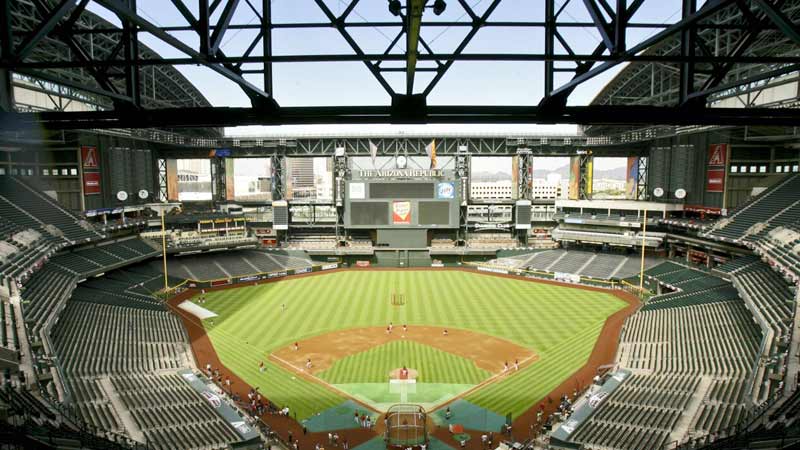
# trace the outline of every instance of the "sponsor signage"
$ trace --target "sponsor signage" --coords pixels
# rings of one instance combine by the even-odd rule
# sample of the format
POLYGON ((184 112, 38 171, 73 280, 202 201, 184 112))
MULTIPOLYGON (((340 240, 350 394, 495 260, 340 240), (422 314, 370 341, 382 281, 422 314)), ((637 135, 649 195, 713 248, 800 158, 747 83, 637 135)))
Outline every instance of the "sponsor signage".
POLYGON ((707 192, 724 192, 725 169, 707 169, 707 192))
POLYGON ((437 184, 437 199, 455 199, 455 182, 441 182, 437 184))
POLYGON ((362 178, 392 178, 407 177, 411 178, 418 177, 440 177, 444 176, 444 171, 441 169, 392 169, 390 170, 362 170, 358 171, 358 176, 362 178))
POLYGON ((370 265, 370 261, 366 260, 360 260, 356 261, 356 266, 359 267, 369 267, 370 265))
POLYGON ((300 274, 307 273, 311 272, 311 267, 304 267, 306 268, 302 268, 296 269, 294 270, 294 274, 300 274))
POLYGON ((287 272, 283 271, 279 272, 268 273, 268 278, 272 279, 273 278, 278 278, 287 276, 287 272))
POLYGON ((411 225, 411 201, 394 201, 392 204, 392 220, 393 224, 400 224, 411 225))
POLYGON ((211 286, 222 286, 231 284, 231 280, 229 279, 226 279, 222 280, 215 280, 211 282, 211 286))
POLYGON ((478 270, 481 271, 494 273, 503 274, 508 274, 508 270, 502 269, 492 267, 478 266, 478 270))
POLYGON ((321 266, 321 270, 329 270, 338 268, 338 264, 336 263, 333 263, 329 264, 325 264, 321 266))
POLYGON ((238 279, 240 283, 241 282, 257 281, 258 280, 262 278, 258 275, 251 275, 249 276, 241 277, 238 279))
POLYGON ((83 176, 84 194, 87 195, 95 195, 101 193, 101 176, 99 172, 84 172, 83 176))

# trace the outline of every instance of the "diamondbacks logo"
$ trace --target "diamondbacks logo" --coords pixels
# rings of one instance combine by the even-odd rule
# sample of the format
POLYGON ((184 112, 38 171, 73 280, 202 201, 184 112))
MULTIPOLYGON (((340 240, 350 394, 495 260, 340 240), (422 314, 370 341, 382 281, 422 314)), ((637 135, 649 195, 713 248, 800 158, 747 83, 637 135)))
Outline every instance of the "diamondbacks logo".
POLYGON ((84 168, 98 168, 98 161, 97 148, 93 146, 81 146, 82 163, 84 168))
POLYGON ((727 148, 727 144, 712 144, 709 148, 709 152, 708 165, 713 166, 723 166, 726 164, 727 148))

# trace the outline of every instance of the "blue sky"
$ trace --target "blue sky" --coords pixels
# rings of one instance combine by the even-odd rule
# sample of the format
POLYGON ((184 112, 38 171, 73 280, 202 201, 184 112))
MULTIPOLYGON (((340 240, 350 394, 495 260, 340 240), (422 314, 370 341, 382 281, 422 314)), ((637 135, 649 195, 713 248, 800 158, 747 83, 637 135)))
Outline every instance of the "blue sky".
MULTIPOLYGON (((387 105, 390 97, 362 63, 287 63, 274 65, 274 97, 283 106, 330 105, 387 105)), ((427 103, 433 105, 536 105, 542 96, 543 63, 479 62, 456 62, 430 95, 427 103)), ((480 29, 464 53, 506 52, 511 53, 537 53, 543 50, 543 30, 508 27, 480 29)), ((351 54, 352 50, 335 29, 303 30, 275 30, 273 54, 311 53, 351 54)), ((382 53, 399 29, 399 20, 388 12, 386 0, 361 0, 347 22, 363 22, 371 20, 397 21, 397 27, 350 29, 352 35, 366 53, 382 53)), ((237 85, 206 68, 195 66, 178 66, 179 70, 216 106, 249 106, 248 99, 237 85)), ((272 0, 273 22, 320 22, 326 19, 314 0, 272 0)), ((489 20, 508 21, 543 20, 543 0, 502 0, 489 20)), ((156 25, 166 26, 187 25, 170 1, 165 0, 138 0, 139 14, 156 25)), ((680 17, 680 0, 648 0, 634 17, 634 21, 672 23, 680 17)), ((431 26, 423 27, 421 34, 437 52, 452 53, 469 28, 431 26)), ((561 32, 576 52, 591 52, 601 39, 593 28, 569 28, 561 32)), ((586 105, 620 69, 612 69, 576 89, 570 99, 571 105, 586 105)), ((255 36, 255 30, 228 30, 221 48, 228 54, 241 54, 255 36)), ((448 6, 443 16, 435 16, 427 9, 423 20, 468 21, 468 17, 456 0, 447 0, 448 6)), ((146 33, 141 33, 140 40, 164 57, 184 57, 181 52, 146 33)), ((563 13, 564 20, 591 21, 581 0, 572 0, 563 13)), ((256 23, 256 15, 245 2, 241 1, 232 22, 236 24, 256 23)), ((628 32, 628 46, 632 46, 657 31, 650 29, 628 32)), ((563 132, 575 131, 575 127, 544 127, 527 125, 518 129, 563 132)), ((324 0, 336 15, 343 11, 349 2, 344 0, 324 0)), ((466 0, 478 14, 483 13, 492 0, 466 0)), ((119 25, 113 15, 93 2, 88 9, 119 25)), ((404 87, 404 74, 396 73, 387 77, 397 91, 404 87)), ((197 39, 195 33, 173 33, 196 49, 197 39)), ((260 134, 263 126, 228 130, 233 134, 260 134)), ((418 72, 416 86, 425 86, 432 74, 418 72)), ((253 75, 248 80, 261 87, 261 75, 253 75)), ((557 85, 569 80, 569 74, 560 74, 557 85)), ((196 1, 185 0, 196 14, 196 1)), ((401 40, 397 51, 405 51, 405 42, 401 40)), ((223 8, 218 8, 211 21, 215 21, 223 8)), ((252 54, 261 55, 260 43, 252 54)), ((261 1, 250 1, 256 8, 260 8, 261 1)), ((565 0, 556 0, 557 9, 565 0)), ((477 127, 490 131, 497 127, 477 127)))

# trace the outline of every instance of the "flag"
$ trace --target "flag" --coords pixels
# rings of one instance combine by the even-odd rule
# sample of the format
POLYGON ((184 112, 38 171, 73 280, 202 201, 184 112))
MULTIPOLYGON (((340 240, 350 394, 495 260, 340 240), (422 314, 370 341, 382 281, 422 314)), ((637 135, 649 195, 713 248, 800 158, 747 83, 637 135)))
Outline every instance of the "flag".
POLYGON ((373 166, 375 165, 377 154, 378 149, 376 145, 370 140, 369 141, 369 148, 372 160, 373 166))
POLYGON ((436 144, 434 138, 425 148, 427 156, 430 158, 430 169, 435 169, 437 164, 436 155, 436 144))

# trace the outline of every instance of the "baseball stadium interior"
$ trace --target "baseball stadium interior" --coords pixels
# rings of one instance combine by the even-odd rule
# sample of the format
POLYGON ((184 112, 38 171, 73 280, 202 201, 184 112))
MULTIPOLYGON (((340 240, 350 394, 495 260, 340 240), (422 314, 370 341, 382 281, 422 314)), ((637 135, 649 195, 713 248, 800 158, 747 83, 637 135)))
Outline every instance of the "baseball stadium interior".
POLYGON ((0 0, 0 449, 550 450, 800 449, 800 292, 800 0, 0 0))

